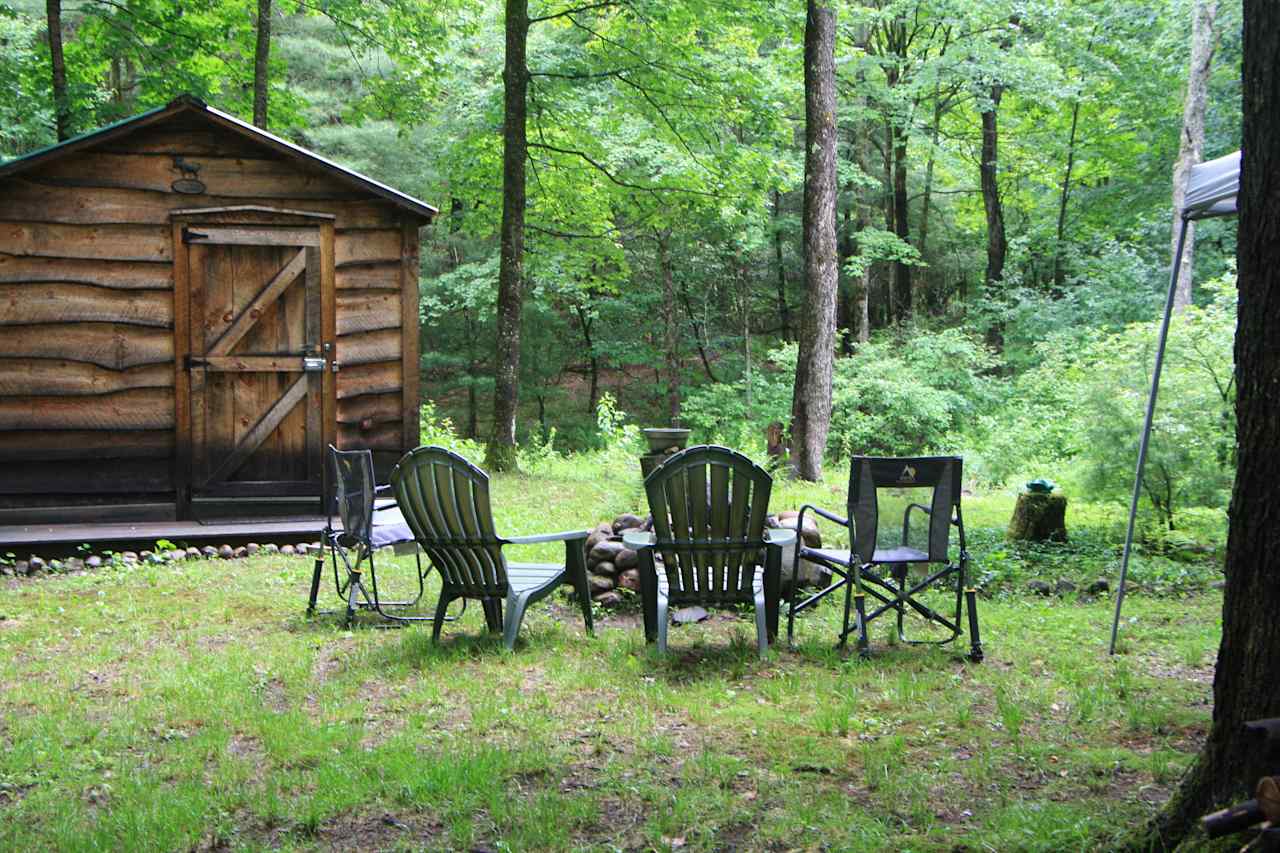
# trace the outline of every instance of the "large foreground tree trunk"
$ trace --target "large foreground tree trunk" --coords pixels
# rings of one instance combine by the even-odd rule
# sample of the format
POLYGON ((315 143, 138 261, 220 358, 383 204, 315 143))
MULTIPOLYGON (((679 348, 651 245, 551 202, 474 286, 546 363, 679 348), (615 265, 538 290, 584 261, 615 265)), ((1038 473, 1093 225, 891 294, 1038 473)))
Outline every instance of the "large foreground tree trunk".
POLYGON ((516 465, 515 428, 519 389, 520 335, 523 300, 523 255, 526 200, 525 172, 527 153, 526 122, 526 99, 528 78, 526 52, 529 24, 526 0, 507 0, 505 26, 503 190, 499 282, 497 302, 497 335, 493 431, 486 451, 486 466, 493 470, 512 470, 516 465))
MULTIPOLYGON (((1191 166, 1202 161, 1205 130, 1205 118, 1208 85, 1216 43, 1214 23, 1217 9, 1217 0, 1197 0, 1194 7, 1191 52, 1179 154, 1173 173, 1173 221, 1171 255, 1176 254, 1181 226, 1180 212, 1183 206, 1191 166)), ((1188 223, 1186 240, 1175 293, 1175 310, 1191 304, 1195 227, 1194 223, 1188 223)))
POLYGON ((51 64, 51 80, 54 105, 56 137, 59 142, 68 139, 72 136, 69 96, 67 87, 62 38, 61 13, 61 0, 46 0, 46 12, 51 64))
POLYGON ((838 266, 836 222, 837 175, 836 164, 836 99, 834 57, 836 15, 834 7, 815 0, 808 0, 805 39, 806 147, 803 220, 805 287, 804 303, 799 324, 799 349, 792 405, 792 468, 800 478, 816 481, 821 475, 822 462, 830 421, 838 266))
POLYGON ((257 0, 257 22, 253 95, 253 121, 254 125, 265 130, 268 126, 269 59, 271 43, 271 26, 272 0, 257 0))
POLYGON ((1275 62, 1276 45, 1280 43, 1280 5, 1273 0, 1244 0, 1243 111, 1243 153, 1237 254, 1239 294, 1235 356, 1237 368, 1237 470, 1229 521, 1222 634, 1215 673, 1213 723, 1202 753, 1154 827, 1158 836, 1141 839, 1140 846, 1171 849, 1207 810, 1248 795, 1264 769, 1258 765, 1256 741, 1246 738, 1240 724, 1250 719, 1280 717, 1280 585, 1275 582, 1280 549, 1280 415, 1280 351, 1274 332, 1275 317, 1280 316, 1280 179, 1280 145, 1280 65, 1275 62))

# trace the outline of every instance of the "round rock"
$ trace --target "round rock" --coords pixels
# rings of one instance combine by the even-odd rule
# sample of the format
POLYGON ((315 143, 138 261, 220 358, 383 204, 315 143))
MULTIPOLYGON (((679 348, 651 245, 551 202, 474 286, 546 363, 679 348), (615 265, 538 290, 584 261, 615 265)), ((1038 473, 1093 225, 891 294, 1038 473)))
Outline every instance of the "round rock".
POLYGON ((250 542, 245 546, 247 554, 251 556, 257 554, 261 550, 261 546, 259 544, 250 542))
POLYGON ((616 563, 615 556, 623 550, 627 550, 622 542, 611 539, 600 542, 592 548, 588 556, 588 561, 597 563, 607 561, 616 563))
POLYGON ((248 556, 248 552, 246 547, 242 546, 234 549, 232 555, 234 559, 240 559, 248 556))
POLYGON ((264 548, 265 552, 273 554, 279 552, 280 550, 279 546, 274 543, 268 543, 264 548))
POLYGON ((201 550, 193 546, 185 549, 185 555, 187 559, 197 559, 201 558, 202 554, 201 550))
POLYGON ((624 548, 618 551, 614 559, 614 564, 621 570, 629 570, 637 568, 639 564, 638 556, 638 552, 629 548, 624 548))
POLYGON ((279 548, 279 553, 280 553, 286 556, 293 556, 296 552, 294 546, 287 544, 279 548))
POLYGON ((97 569, 102 567, 103 563, 102 557, 97 555, 91 555, 85 559, 85 566, 90 569, 97 569))
POLYGON ((593 595, 593 601, 598 605, 605 607, 615 607, 621 604, 623 600, 621 594, 615 590, 610 590, 593 595))
POLYGON ((632 568, 620 572, 617 577, 617 586, 623 588, 639 592, 640 586, 639 574, 638 569, 632 568))
POLYGON ((606 592, 612 590, 615 585, 613 579, 607 576, 599 575, 591 575, 588 579, 588 583, 590 591, 593 596, 598 593, 606 592))
POLYGON ((617 573, 616 565, 607 561, 598 563, 591 567, 590 572, 594 575, 601 575, 611 577, 617 573))
POLYGON ((631 513, 623 513, 616 518, 612 525, 612 533, 619 533, 625 529, 638 528, 643 525, 643 519, 636 515, 631 513))
POLYGON ((207 545, 200 549, 200 554, 207 559, 213 558, 218 556, 218 550, 215 546, 207 545))
POLYGON ((218 548, 218 556, 223 559, 231 559, 234 555, 234 550, 228 543, 223 545, 218 548))

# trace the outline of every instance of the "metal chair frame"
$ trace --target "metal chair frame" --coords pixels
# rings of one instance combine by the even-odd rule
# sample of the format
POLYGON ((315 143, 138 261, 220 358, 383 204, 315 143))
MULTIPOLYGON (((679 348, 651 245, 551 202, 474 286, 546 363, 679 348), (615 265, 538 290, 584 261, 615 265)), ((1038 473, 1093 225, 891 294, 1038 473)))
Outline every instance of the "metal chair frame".
MULTIPOLYGON (((378 485, 375 480, 372 452, 367 450, 342 451, 330 444, 329 449, 334 472, 334 499, 322 535, 322 549, 327 547, 330 553, 335 592, 346 603, 345 620, 349 625, 359 610, 370 610, 399 625, 417 622, 453 621, 457 616, 406 616, 383 609, 411 609, 419 604, 425 591, 425 578, 432 568, 430 564, 423 568, 420 550, 414 549, 418 592, 410 599, 385 601, 380 597, 372 535, 375 514, 398 508, 394 498, 384 499, 379 506, 378 494, 391 491, 391 485, 378 485), (350 465, 350 470, 360 482, 358 491, 353 492, 343 470, 344 465, 350 465), (342 523, 337 529, 332 523, 336 515, 342 523), (346 571, 345 581, 341 576, 339 559, 346 571), (367 564, 369 586, 363 581, 367 564)), ((323 549, 314 566, 307 616, 315 615, 324 558, 323 549)), ((465 612, 465 602, 459 616, 465 612)))
POLYGON ((971 660, 982 661, 983 655, 976 606, 976 590, 968 584, 968 558, 959 489, 961 459, 957 457, 922 457, 908 458, 854 457, 851 461, 848 517, 842 517, 810 504, 801 507, 796 530, 802 530, 807 511, 850 530, 849 556, 843 559, 800 545, 794 553, 786 639, 792 643, 796 615, 843 587, 845 593, 843 620, 838 646, 845 647, 850 634, 856 632, 859 655, 869 656, 868 623, 893 610, 896 616, 897 640, 908 645, 947 645, 963 634, 962 617, 967 613, 971 660), (879 488, 922 485, 947 490, 940 506, 936 494, 933 508, 910 502, 903 513, 902 546, 908 548, 912 510, 917 510, 930 519, 930 550, 913 559, 885 559, 894 552, 878 552, 875 548, 879 488), (797 603, 797 579, 800 559, 819 563, 840 579, 797 603), (954 612, 944 615, 915 598, 920 593, 952 578, 955 588, 954 612), (906 637, 904 621, 908 608, 927 620, 941 626, 950 635, 940 640, 919 640, 906 637), (890 467, 914 472, 920 468, 941 468, 935 480, 903 482, 875 478, 871 471, 890 467), (870 487, 872 529, 859 531, 857 501, 861 490, 870 487), (944 563, 943 567, 909 584, 910 563, 944 563), (953 526, 958 531, 958 560, 951 562, 949 531, 953 526), (933 512, 947 512, 946 527, 933 527, 933 512), (879 605, 868 613, 866 599, 869 594, 879 605), (950 485, 938 481, 950 477, 950 485), (887 575, 879 567, 889 568, 887 575))

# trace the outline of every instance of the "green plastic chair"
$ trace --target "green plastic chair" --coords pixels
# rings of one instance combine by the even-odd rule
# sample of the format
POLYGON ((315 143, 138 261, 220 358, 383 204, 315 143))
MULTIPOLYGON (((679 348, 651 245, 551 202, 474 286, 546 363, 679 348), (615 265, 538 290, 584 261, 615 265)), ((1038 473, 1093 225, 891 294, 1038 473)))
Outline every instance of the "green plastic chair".
POLYGON ((741 454, 721 446, 694 446, 675 454, 646 477, 644 484, 654 522, 654 532, 624 534, 624 543, 638 552, 646 641, 656 643, 661 654, 667 650, 668 611, 671 605, 728 608, 750 603, 755 609, 759 653, 764 656, 779 627, 782 549, 794 541, 795 530, 764 530, 772 482, 771 475, 741 454), (662 570, 657 569, 656 553, 662 556, 662 570))
POLYGON ((574 585, 588 631, 594 631, 585 561, 586 530, 520 537, 498 537, 493 524, 487 474, 458 454, 439 446, 420 447, 406 454, 391 472, 391 482, 400 508, 417 541, 443 579, 433 631, 433 642, 438 640, 448 605, 457 598, 480 600, 490 632, 502 631, 505 648, 512 649, 527 606, 549 595, 566 580, 574 585), (550 542, 565 541, 564 564, 511 563, 504 558, 504 545, 550 542))

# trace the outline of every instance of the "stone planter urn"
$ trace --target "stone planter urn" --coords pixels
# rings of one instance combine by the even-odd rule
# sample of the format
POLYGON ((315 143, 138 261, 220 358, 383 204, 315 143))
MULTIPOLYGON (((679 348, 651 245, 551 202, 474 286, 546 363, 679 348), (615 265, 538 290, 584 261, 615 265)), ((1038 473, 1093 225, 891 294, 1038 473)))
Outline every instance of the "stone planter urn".
POLYGON ((648 452, 640 457, 642 476, 646 477, 671 455, 685 448, 691 430, 680 428, 647 428, 642 430, 648 446, 648 452))

